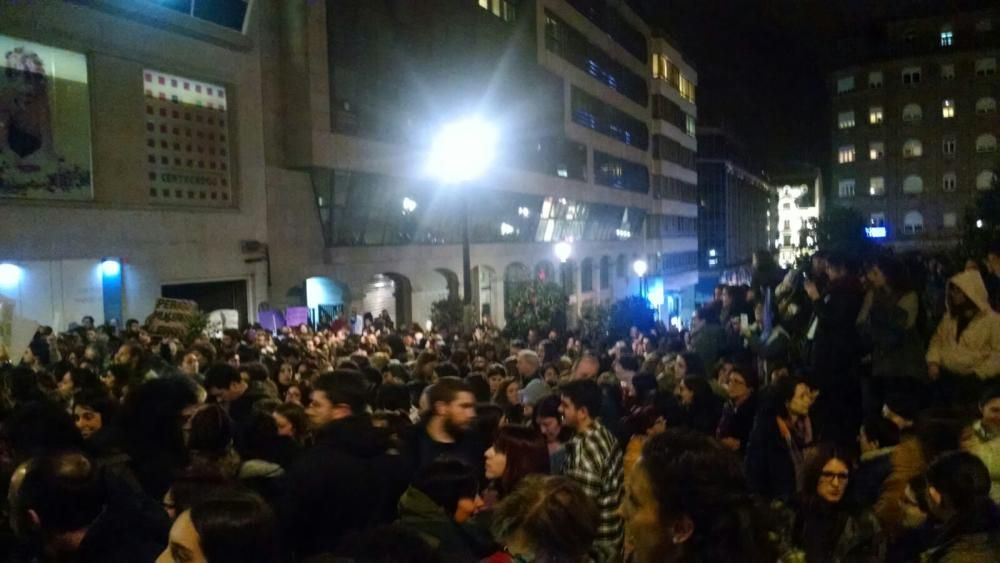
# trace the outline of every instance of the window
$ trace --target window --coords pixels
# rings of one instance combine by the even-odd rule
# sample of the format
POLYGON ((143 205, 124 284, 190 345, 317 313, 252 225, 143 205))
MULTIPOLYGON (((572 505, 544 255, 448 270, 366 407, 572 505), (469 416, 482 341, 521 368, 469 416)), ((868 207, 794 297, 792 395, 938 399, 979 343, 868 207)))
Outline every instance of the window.
POLYGON ((600 261, 600 268, 599 281, 601 290, 605 290, 610 287, 611 265, 611 259, 605 255, 600 261))
POLYGON ((882 88, 884 80, 883 73, 880 71, 869 72, 868 80, 868 84, 870 89, 875 89, 882 88))
POLYGON ((696 169, 695 152, 685 147, 678 142, 668 137, 657 134, 653 136, 653 141, 652 158, 660 160, 666 160, 692 170, 696 169))
POLYGON ((848 146, 844 146, 840 147, 838 154, 838 161, 840 164, 854 162, 855 158, 855 147, 852 145, 848 146))
POLYGON ((593 291, 593 280, 594 266, 592 258, 586 258, 581 263, 580 269, 581 279, 581 292, 587 293, 593 291))
POLYGON ((696 120, 693 116, 689 115, 685 115, 685 133, 692 137, 696 137, 696 120))
POLYGON ((873 197, 880 197, 885 195, 885 184, 884 177, 871 177, 870 180, 869 194, 873 197))
POLYGON ((947 156, 952 156, 956 153, 957 143, 956 139, 953 137, 945 137, 942 146, 943 154, 947 156))
POLYGON ((855 115, 854 111, 849 111, 845 112, 840 112, 838 115, 838 125, 839 129, 844 129, 853 128, 855 125, 855 115))
POLYGON ((984 170, 977 175, 976 184, 977 189, 982 190, 989 190, 993 188, 997 180, 997 175, 994 171, 988 170, 984 170))
POLYGON ((944 228, 952 229, 957 227, 957 212, 944 212, 942 218, 942 223, 944 228))
POLYGON ((986 113, 991 113, 997 111, 997 103, 995 98, 991 97, 984 97, 977 100, 976 107, 976 112, 981 114, 986 113))
POLYGON ((840 94, 850 92, 855 89, 855 81, 853 76, 849 76, 838 79, 837 84, 837 92, 840 94))
POLYGON ((957 187, 957 175, 953 172, 948 172, 943 175, 942 180, 942 190, 945 192, 954 192, 957 187))
POLYGON ((908 123, 919 122, 922 118, 922 109, 918 104, 912 103, 904 106, 902 117, 903 121, 908 123))
POLYGON ((955 77, 955 68, 954 64, 942 64, 941 69, 941 76, 942 80, 953 80, 955 77))
POLYGON ((844 179, 839 181, 838 186, 838 196, 842 198, 853 197, 855 194, 855 179, 844 179))
POLYGON ((916 175, 910 175, 905 178, 903 184, 903 192, 906 194, 917 194, 923 192, 923 181, 921 177, 916 175))
POLYGON ((947 99, 942 102, 942 118, 947 119, 954 118, 955 114, 955 101, 952 99, 947 99))
POLYGON ((919 140, 911 139, 905 142, 903 146, 903 158, 918 158, 922 156, 922 144, 919 140))
POLYGON ((573 86, 571 98, 572 120, 577 124, 644 151, 649 148, 649 133, 646 124, 628 114, 609 105, 573 86))
POLYGON ((908 211, 904 217, 904 233, 909 234, 917 234, 923 232, 923 218, 921 213, 917 211, 908 211))
POLYGON ((885 213, 881 212, 870 213, 869 222, 869 226, 876 227, 885 227, 886 223, 885 213))
POLYGON ((950 26, 944 26, 941 31, 940 36, 940 45, 943 47, 952 47, 954 40, 954 34, 950 26))
POLYGON ((920 67, 907 67, 902 70, 902 81, 904 85, 915 85, 921 83, 922 72, 920 67))
POLYGON ((568 0, 569 4, 581 14, 607 34, 633 56, 644 64, 648 59, 646 38, 640 31, 636 29, 614 8, 607 6, 604 2, 595 0, 568 0))
POLYGON ((190 16, 241 32, 243 31, 245 17, 248 11, 249 2, 245 0, 174 0, 166 1, 160 0, 157 4, 166 8, 184 13, 190 16))
POLYGON ((485 10, 491 13, 495 16, 504 20, 504 21, 511 22, 515 20, 515 8, 514 3, 509 0, 479 0, 479 6, 485 10))
POLYGON ((869 156, 870 160, 875 161, 883 159, 885 151, 885 146, 883 142, 879 141, 875 142, 869 142, 869 156))
POLYGON ((872 107, 869 111, 869 123, 873 125, 878 125, 882 124, 884 118, 883 111, 883 107, 872 107))
POLYGON ((995 152, 997 149, 997 137, 989 133, 978 136, 976 140, 976 151, 979 153, 995 152))
POLYGON ((979 77, 984 77, 991 76, 996 74, 996 66, 997 68, 996 58, 989 57, 991 58, 982 58, 975 61, 975 74, 979 77))
POLYGON ((649 193, 649 173, 646 166, 618 158, 599 151, 594 151, 594 182, 600 185, 640 193, 649 193))
POLYGON ((678 90, 682 97, 693 103, 695 102, 695 87, 694 83, 682 75, 680 77, 678 90))

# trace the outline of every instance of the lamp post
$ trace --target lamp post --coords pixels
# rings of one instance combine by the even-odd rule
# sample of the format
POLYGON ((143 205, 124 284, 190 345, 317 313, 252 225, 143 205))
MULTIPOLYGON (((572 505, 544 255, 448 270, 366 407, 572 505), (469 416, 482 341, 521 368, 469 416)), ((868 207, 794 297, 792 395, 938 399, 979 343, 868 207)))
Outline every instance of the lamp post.
MULTIPOLYGON (((471 116, 444 125, 434 137, 427 165, 430 174, 440 179, 447 185, 464 188, 467 183, 481 177, 492 165, 497 152, 498 132, 494 126, 477 116, 471 116)), ((463 249, 463 303, 467 306, 472 305, 472 288, 470 246, 468 212, 468 197, 463 188, 461 195, 463 220, 462 227, 463 249)))
POLYGON ((639 278, 639 289, 641 297, 645 297, 645 287, 644 289, 645 275, 648 270, 648 263, 642 259, 637 259, 633 264, 633 270, 639 278))
POLYGON ((572 253, 572 245, 571 241, 562 241, 554 244, 554 252, 560 263, 564 263, 568 260, 572 253))

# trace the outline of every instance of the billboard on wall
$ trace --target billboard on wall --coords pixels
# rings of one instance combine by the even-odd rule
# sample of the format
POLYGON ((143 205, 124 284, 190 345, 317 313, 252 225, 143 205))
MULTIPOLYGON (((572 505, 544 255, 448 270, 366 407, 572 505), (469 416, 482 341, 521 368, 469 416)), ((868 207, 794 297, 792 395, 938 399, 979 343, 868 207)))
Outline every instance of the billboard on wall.
POLYGON ((4 66, 0 78, 0 197, 35 199, 87 200, 92 197, 90 114, 87 63, 85 55, 0 34, 0 65, 4 66))

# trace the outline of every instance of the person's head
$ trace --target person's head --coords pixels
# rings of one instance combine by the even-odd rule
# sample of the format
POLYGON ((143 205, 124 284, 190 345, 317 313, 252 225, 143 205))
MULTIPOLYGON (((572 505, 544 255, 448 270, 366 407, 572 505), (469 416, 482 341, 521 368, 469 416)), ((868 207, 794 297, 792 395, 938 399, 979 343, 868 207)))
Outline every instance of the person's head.
POLYGON ((291 384, 285 392, 285 402, 296 404, 303 406, 307 405, 311 398, 312 389, 309 383, 305 381, 301 381, 291 384))
POLYGON ((304 408, 300 405, 286 402, 278 405, 272 413, 276 426, 278 435, 288 437, 298 441, 303 439, 309 433, 310 420, 304 408))
POLYGON ((995 431, 1000 431, 1000 385, 993 385, 986 390, 981 397, 979 405, 981 416, 981 423, 986 430, 995 431))
POLYGON ((313 427, 317 429, 322 427, 331 422, 362 413, 365 409, 368 392, 368 387, 363 375, 359 371, 339 369, 333 372, 320 375, 316 380, 306 412, 313 427))
POLYGON ((674 374, 677 379, 681 379, 690 376, 706 377, 706 372, 705 367, 701 357, 693 353, 679 354, 675 360, 674 374))
POLYGON ((418 472, 414 479, 412 487, 425 495, 444 511, 452 520, 459 524, 466 522, 481 506, 482 502, 478 494, 478 480, 474 469, 462 461, 454 459, 439 459, 418 472))
POLYGON ((738 403, 746 399, 756 390, 758 383, 757 371, 753 367, 746 365, 734 365, 730 371, 728 376, 726 388, 727 393, 730 399, 738 403))
POLYGON ((639 370, 639 363, 637 358, 633 355, 622 355, 615 363, 613 367, 616 375, 620 377, 629 374, 633 374, 639 370))
POLYGON ((559 409, 565 425, 580 431, 587 430, 599 415, 602 402, 602 394, 600 386, 592 380, 573 380, 560 388, 561 404, 559 409))
POLYGON ((217 363, 207 369, 204 386, 209 395, 221 403, 229 403, 237 400, 246 392, 248 385, 241 377, 238 369, 229 364, 223 363, 217 363))
POLYGON ((183 354, 179 368, 182 373, 189 376, 199 375, 202 366, 201 361, 201 354, 193 350, 189 350, 183 354))
POLYGON ((89 439, 106 426, 112 423, 118 405, 105 390, 97 388, 80 391, 74 396, 73 415, 75 424, 84 439, 89 439))
POLYGON ((228 482, 226 478, 217 472, 209 471, 207 472, 188 472, 182 475, 175 480, 163 497, 162 504, 171 521, 175 520, 178 515, 188 510, 197 502, 209 496, 214 492, 227 486, 228 482))
POLYGON ((10 508, 11 526, 16 535, 31 542, 46 544, 61 535, 85 529, 97 519, 104 507, 105 501, 95 465, 82 453, 71 451, 56 453, 46 453, 21 464, 13 474, 8 491, 8 499, 10 508))
POLYGON ((882 416, 870 415, 864 420, 859 433, 858 442, 862 453, 866 453, 876 451, 883 448, 888 448, 898 445, 900 438, 900 430, 896 424, 882 416))
POLYGON ((591 354, 584 354, 577 363, 574 373, 573 379, 578 380, 591 380, 595 381, 600 373, 600 362, 598 358, 591 354))
POLYGON ((886 288, 895 293, 901 294, 909 290, 909 274, 906 265, 899 259, 891 255, 886 254, 881 256, 866 268, 866 278, 871 285, 876 288, 886 288))
POLYGON ((35 337, 29 344, 23 357, 24 363, 30 367, 37 368, 41 368, 47 366, 51 363, 51 356, 49 344, 45 339, 35 337))
POLYGON ((410 392, 406 385, 395 383, 387 383, 380 386, 376 392, 374 409, 384 411, 409 412, 411 404, 411 399, 410 392))
POLYGON ((494 398, 494 402, 502 407, 505 407, 514 404, 519 404, 519 397, 518 393, 521 387, 517 380, 512 378, 502 382, 494 398))
POLYGON ((991 481, 988 469, 980 458, 968 452, 950 452, 942 455, 932 462, 926 473, 928 488, 928 496, 931 512, 944 523, 957 516, 980 514, 983 509, 992 505, 990 498, 991 481))
POLYGON ((15 462, 23 461, 30 457, 54 451, 78 449, 82 444, 81 435, 75 426, 72 418, 61 404, 46 400, 40 400, 18 405, 4 420, 5 438, 13 453, 15 462))
POLYGON ((507 493, 513 490, 524 477, 531 474, 547 474, 549 470, 549 456, 545 438, 537 429, 529 427, 507 426, 500 428, 494 443, 485 453, 485 475, 487 479, 497 480, 501 493, 507 493))
POLYGON ((533 412, 533 418, 535 425, 545 438, 547 443, 554 443, 559 442, 563 429, 559 410, 561 405, 561 397, 558 395, 549 395, 538 402, 533 412))
POLYGON ((498 504, 495 510, 492 523, 493 536, 504 544, 512 555, 519 556, 535 561, 578 563, 585 560, 589 548, 597 536, 600 514, 592 499, 571 479, 561 476, 532 475, 525 478, 518 487, 498 504))
POLYGON ((707 380, 701 377, 696 377, 690 376, 682 379, 678 382, 676 395, 681 405, 689 408, 699 404, 711 398, 713 392, 707 380))
POLYGON ((430 412, 431 421, 439 420, 444 430, 452 436, 458 435, 468 430, 472 425, 475 419, 475 397, 470 387, 462 380, 455 378, 442 378, 426 390, 430 412))
POLYGON ((777 415, 787 419, 807 417, 814 399, 810 388, 803 379, 796 376, 788 376, 774 383, 774 406, 777 415))
POLYGON ((621 512, 625 521, 626 535, 634 547, 634 563, 693 561, 776 561, 769 534, 749 495, 741 464, 736 455, 711 438, 689 430, 670 429, 649 439, 644 446, 640 460, 627 483, 621 512))
POLYGON ((538 354, 534 351, 525 349, 518 352, 516 367, 518 374, 523 378, 531 376, 538 372, 540 365, 540 360, 538 354))
POLYGON ((487 369, 487 380, 489 384, 491 397, 496 395, 499 390, 500 386, 507 377, 507 373, 506 370, 502 364, 492 364, 487 369))
POLYGON ((180 561, 195 563, 275 563, 280 560, 274 515, 267 503, 252 493, 231 491, 214 495, 196 504, 190 509, 180 514, 171 527, 168 546, 157 560, 157 563, 180 561))
MULTIPOLYGON (((958 284, 952 282, 948 284, 947 299, 948 310, 951 315, 959 317, 967 317, 979 312, 979 308, 958 284)), ((977 272, 972 274, 978 277, 977 272)))
POLYGON ((472 388, 477 402, 482 403, 486 403, 490 401, 493 395, 490 392, 490 386, 485 377, 485 376, 479 373, 470 373, 465 379, 466 383, 472 388))
POLYGON ((827 444, 821 444, 814 449, 806 464, 804 471, 804 497, 809 498, 816 498, 826 503, 837 504, 842 500, 847 489, 852 463, 851 457, 841 448, 827 444))
POLYGON ((60 396, 67 399, 77 392, 86 389, 91 389, 99 387, 101 383, 97 375, 88 369, 80 368, 73 368, 56 377, 60 377, 57 384, 57 390, 60 396))
POLYGON ((552 362, 545 364, 542 371, 543 379, 545 383, 551 386, 555 386, 559 380, 561 371, 558 363, 552 362))
POLYGON ((140 345, 134 342, 127 342, 120 346, 114 357, 114 363, 125 366, 130 369, 138 369, 142 361, 144 353, 140 345))

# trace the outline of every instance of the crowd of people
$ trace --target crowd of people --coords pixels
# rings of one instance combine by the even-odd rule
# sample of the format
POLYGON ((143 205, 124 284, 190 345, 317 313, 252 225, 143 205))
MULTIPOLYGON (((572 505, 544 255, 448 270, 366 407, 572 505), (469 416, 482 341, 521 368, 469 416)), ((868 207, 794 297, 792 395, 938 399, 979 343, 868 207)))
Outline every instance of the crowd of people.
POLYGON ((534 330, 518 339, 487 324, 467 335, 394 326, 390 315, 268 332, 258 325, 186 341, 151 334, 135 320, 119 331, 87 320, 65 333, 42 327, 15 362, 0 353, 0 456, 9 525, 0 531, 2 560, 16 562, 465 562, 911 562, 999 562, 1000 558, 1000 319, 996 312, 1000 251, 946 279, 940 262, 884 254, 859 264, 842 255, 817 253, 806 267, 781 272, 765 252, 755 256, 754 279, 746 286, 719 286, 714 299, 698 307, 688 332, 656 324, 619 339, 534 330))

